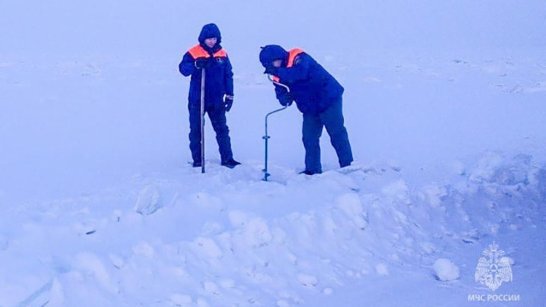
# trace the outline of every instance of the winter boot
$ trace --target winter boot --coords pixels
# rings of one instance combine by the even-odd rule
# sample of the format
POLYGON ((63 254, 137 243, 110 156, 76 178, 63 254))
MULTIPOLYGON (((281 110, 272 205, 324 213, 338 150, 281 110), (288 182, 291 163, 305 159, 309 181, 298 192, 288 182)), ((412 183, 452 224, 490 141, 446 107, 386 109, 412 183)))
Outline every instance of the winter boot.
POLYGON ((241 164, 241 163, 233 159, 229 159, 229 160, 222 162, 221 165, 232 169, 232 168, 236 167, 236 166, 241 164))

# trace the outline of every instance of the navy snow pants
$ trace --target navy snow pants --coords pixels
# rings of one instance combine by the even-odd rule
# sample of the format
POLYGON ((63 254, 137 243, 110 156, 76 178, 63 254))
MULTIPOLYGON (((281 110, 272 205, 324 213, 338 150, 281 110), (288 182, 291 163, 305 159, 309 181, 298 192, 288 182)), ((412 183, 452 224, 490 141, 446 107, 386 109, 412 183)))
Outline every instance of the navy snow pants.
POLYGON ((320 138, 324 126, 330 137, 331 143, 337 154, 340 167, 349 166, 353 160, 352 152, 348 137, 347 131, 344 125, 344 120, 342 110, 342 99, 341 97, 325 110, 317 114, 303 114, 303 125, 302 130, 303 138, 302 138, 305 149, 305 166, 307 171, 318 173, 322 172, 320 148, 320 138))
MULTIPOLYGON (((227 125, 226 114, 225 107, 221 104, 217 105, 205 106, 205 112, 208 116, 211 122, 213 128, 216 134, 216 138, 218 145, 222 163, 233 159, 230 137, 229 136, 229 129, 227 125)), ((190 130, 189 137, 191 154, 194 162, 201 162, 201 141, 200 104, 189 104, 188 108, 189 110, 190 130)))

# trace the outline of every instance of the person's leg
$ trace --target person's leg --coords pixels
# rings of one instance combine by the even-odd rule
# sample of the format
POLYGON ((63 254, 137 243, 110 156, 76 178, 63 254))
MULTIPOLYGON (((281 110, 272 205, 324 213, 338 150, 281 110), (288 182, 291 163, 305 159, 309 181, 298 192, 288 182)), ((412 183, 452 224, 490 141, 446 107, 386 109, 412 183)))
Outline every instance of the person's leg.
POLYGON ((217 106, 213 106, 207 107, 207 112, 211 121, 211 123, 216 134, 216 138, 219 148, 221 159, 222 164, 233 160, 233 156, 231 147, 231 143, 229 133, 229 129, 227 125, 226 113, 224 108, 221 104, 217 106))
POLYGON ((192 158, 195 166, 201 166, 201 132, 200 109, 199 105, 195 105, 190 103, 188 106, 189 113, 190 129, 189 137, 191 154, 192 154, 192 158))
POLYGON ((347 131, 344 125, 344 121, 342 109, 342 100, 340 96, 339 100, 335 101, 331 106, 320 114, 321 121, 325 126, 330 137, 331 143, 337 154, 340 167, 344 167, 350 165, 353 161, 351 146, 349 140, 347 131))
POLYGON ((320 149, 320 137, 322 133, 323 125, 318 115, 310 114, 303 114, 302 136, 302 140, 304 145, 305 151, 305 171, 309 173, 321 173, 322 171, 320 149))

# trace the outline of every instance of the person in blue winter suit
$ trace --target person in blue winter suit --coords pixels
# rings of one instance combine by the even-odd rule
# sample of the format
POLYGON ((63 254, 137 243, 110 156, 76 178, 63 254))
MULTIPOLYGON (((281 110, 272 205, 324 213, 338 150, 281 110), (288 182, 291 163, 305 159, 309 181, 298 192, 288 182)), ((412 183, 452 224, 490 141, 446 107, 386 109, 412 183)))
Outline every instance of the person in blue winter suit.
POLYGON ((319 140, 324 126, 330 137, 331 143, 337 154, 340 167, 349 166, 353 160, 352 152, 347 131, 344 125, 344 120, 342 110, 342 96, 344 89, 337 80, 309 55, 302 50, 297 48, 287 51, 278 45, 267 45, 261 49, 259 56, 260 62, 265 68, 265 73, 273 76, 274 81, 287 85, 290 89, 289 93, 283 86, 275 85, 276 97, 283 106, 290 105, 294 100, 298 108, 303 114, 302 138, 305 150, 305 169, 302 173, 309 175, 317 174, 322 172, 320 153, 320 144, 319 140))
POLYGON ((188 103, 190 126, 189 138, 194 167, 201 167, 201 123, 200 119, 201 79, 203 68, 205 72, 205 111, 208 115, 215 132, 221 158, 221 165, 231 168, 241 164, 233 159, 229 129, 227 125, 226 114, 232 108, 234 97, 233 75, 232 67, 226 51, 221 46, 222 37, 219 28, 214 23, 203 26, 198 38, 199 43, 185 53, 179 67, 180 73, 185 76, 191 76, 188 103))

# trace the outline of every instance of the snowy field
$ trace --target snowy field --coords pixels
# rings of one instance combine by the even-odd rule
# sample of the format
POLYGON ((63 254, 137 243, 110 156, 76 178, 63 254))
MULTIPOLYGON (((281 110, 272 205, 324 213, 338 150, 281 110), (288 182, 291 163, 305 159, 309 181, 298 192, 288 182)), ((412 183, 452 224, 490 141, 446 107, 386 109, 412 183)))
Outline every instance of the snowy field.
POLYGON ((546 242, 546 6, 542 1, 420 1, 411 5, 404 1, 262 2, 209 1, 205 3, 174 1, 98 1, 85 3, 58 0, 46 2, 28 1, 0 2, 0 306, 520 306, 543 306, 546 242), (317 176, 297 175, 303 167, 303 147, 301 143, 301 114, 293 107, 274 116, 270 125, 270 182, 262 182, 264 115, 279 106, 258 60, 259 46, 271 43, 304 48, 345 86, 344 107, 347 128, 357 162, 348 169, 337 170, 337 160, 326 133, 321 140, 325 173, 317 176), (207 125, 207 174, 189 166, 187 96, 189 81, 178 74, 177 66, 184 52, 195 43, 202 24, 217 22, 235 70, 235 104, 228 116, 235 158, 244 164, 232 170, 220 166, 212 129, 207 125), (495 243, 504 251, 514 277, 494 291, 474 279, 481 253, 495 243), (506 301, 474 301, 491 294, 506 301))

